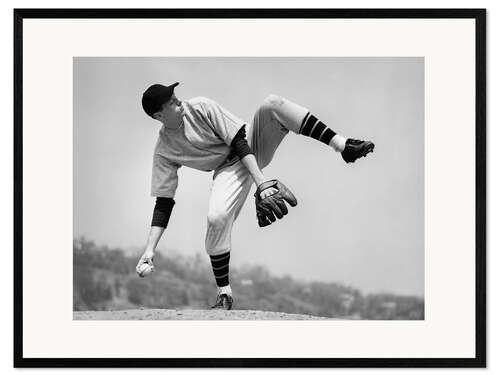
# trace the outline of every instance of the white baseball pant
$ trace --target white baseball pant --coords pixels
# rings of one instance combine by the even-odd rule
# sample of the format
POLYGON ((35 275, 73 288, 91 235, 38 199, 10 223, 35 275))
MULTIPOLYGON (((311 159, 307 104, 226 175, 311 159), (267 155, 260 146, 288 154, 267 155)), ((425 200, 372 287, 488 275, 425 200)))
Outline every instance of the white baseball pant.
MULTIPOLYGON (((253 181, 248 171, 241 161, 217 171, 214 175, 207 217, 207 228, 205 244, 206 250, 209 255, 218 255, 231 250, 231 237, 232 227, 249 193, 253 181)), ((272 159, 278 146, 289 131, 293 132, 298 134, 303 120, 307 113, 307 109, 286 99, 276 95, 269 95, 256 112, 248 133, 247 139, 250 147, 255 156, 258 166, 262 169, 266 167, 272 159)))

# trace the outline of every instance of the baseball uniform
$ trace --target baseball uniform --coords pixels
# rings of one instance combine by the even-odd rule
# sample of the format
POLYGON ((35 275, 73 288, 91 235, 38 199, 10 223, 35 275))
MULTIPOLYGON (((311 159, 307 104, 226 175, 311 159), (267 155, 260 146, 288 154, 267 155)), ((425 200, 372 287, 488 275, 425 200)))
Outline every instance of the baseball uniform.
MULTIPOLYGON (((238 131, 247 124, 211 99, 200 97, 196 97, 183 102, 183 122, 176 130, 162 126, 154 152, 151 195, 157 197, 174 197, 178 184, 178 170, 182 165, 203 171, 214 171, 207 218, 206 244, 207 254, 214 255, 225 253, 231 250, 231 233, 232 227, 248 195, 253 181, 249 172, 237 156, 232 156, 230 145, 238 131)), ((269 164, 277 148, 285 136, 290 130, 298 134, 303 121, 309 110, 277 95, 269 95, 257 110, 247 132, 249 145, 261 169, 269 164)))

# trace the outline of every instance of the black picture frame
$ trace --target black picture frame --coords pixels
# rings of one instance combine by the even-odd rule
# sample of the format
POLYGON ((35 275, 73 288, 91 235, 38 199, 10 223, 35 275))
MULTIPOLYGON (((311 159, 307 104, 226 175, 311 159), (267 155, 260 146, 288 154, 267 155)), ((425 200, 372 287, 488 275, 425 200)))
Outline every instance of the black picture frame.
POLYGON ((173 367, 246 367, 251 368, 308 367, 322 368, 345 367, 355 368, 370 367, 486 367, 486 9, 480 9, 14 9, 14 202, 14 362, 14 367, 74 367, 126 367, 130 368, 173 367), (476 158, 475 162, 476 170, 476 250, 475 289, 476 293, 475 358, 167 358, 26 358, 23 354, 23 87, 23 20, 45 18, 104 18, 108 19, 127 18, 153 19, 158 18, 310 18, 375 18, 379 19, 402 18, 454 18, 475 20, 476 104, 476 158))

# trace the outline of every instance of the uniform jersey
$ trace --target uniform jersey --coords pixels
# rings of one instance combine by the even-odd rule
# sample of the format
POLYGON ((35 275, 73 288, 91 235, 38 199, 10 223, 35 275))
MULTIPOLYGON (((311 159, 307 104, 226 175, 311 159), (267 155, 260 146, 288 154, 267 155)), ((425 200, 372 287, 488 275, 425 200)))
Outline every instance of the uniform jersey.
POLYGON ((210 99, 202 97, 197 97, 181 102, 184 110, 183 122, 179 128, 171 129, 163 126, 160 130, 154 153, 153 160, 151 195, 155 197, 174 197, 178 183, 178 170, 182 165, 202 171, 211 171, 220 169, 238 160, 234 157, 230 158, 231 152, 231 142, 238 132, 246 123, 210 99))

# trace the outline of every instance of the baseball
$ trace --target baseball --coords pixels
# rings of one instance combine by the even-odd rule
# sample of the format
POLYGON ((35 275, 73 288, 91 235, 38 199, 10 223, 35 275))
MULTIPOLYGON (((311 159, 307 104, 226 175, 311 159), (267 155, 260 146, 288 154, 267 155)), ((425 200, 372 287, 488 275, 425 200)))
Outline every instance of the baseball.
POLYGON ((140 265, 138 269, 138 273, 140 277, 144 277, 149 275, 153 273, 154 271, 154 266, 146 263, 144 263, 140 265))

